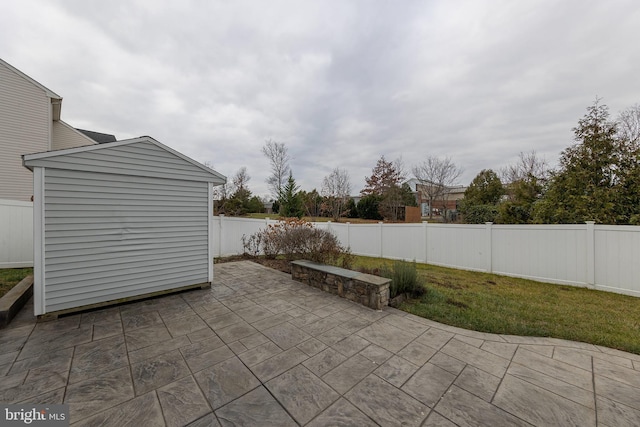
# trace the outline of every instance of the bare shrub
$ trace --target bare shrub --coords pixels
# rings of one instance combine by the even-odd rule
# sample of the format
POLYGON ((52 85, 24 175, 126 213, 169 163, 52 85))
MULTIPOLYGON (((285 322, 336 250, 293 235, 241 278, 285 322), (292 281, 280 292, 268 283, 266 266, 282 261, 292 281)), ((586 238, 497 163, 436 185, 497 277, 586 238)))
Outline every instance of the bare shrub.
POLYGON ((244 236, 242 240, 245 251, 252 255, 264 254, 266 258, 273 259, 279 256, 283 256, 289 261, 297 259, 305 259, 321 263, 341 266, 345 268, 350 268, 353 262, 353 256, 350 251, 342 246, 335 235, 328 231, 315 228, 311 223, 297 218, 287 218, 275 224, 271 224, 265 229, 259 231, 248 237, 244 236))

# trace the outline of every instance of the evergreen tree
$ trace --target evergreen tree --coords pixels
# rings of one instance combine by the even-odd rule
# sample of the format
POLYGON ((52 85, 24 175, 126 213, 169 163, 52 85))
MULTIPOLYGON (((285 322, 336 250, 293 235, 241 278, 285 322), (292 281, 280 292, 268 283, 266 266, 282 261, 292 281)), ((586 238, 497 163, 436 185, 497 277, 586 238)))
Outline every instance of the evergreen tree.
POLYGON ((483 170, 476 176, 468 187, 464 194, 464 198, 465 204, 474 205, 496 205, 498 203, 505 192, 501 181, 497 174, 491 169, 483 170))
POLYGON ((281 191, 279 199, 280 205, 280 215, 286 217, 296 217, 300 218, 304 215, 302 201, 299 192, 299 188, 294 179, 290 171, 288 179, 281 191))
POLYGON ((379 208, 379 203, 381 199, 381 196, 371 194, 361 198, 357 205, 358 217, 364 219, 382 220, 383 219, 380 213, 379 208))
POLYGON ((345 205, 346 216, 349 218, 356 218, 358 217, 358 213, 356 204, 353 198, 349 198, 345 205))
POLYGON ((535 206, 536 221, 547 223, 580 223, 591 220, 607 224, 615 224, 618 219, 617 213, 620 209, 617 196, 618 187, 625 172, 620 161, 623 156, 622 148, 616 139, 616 123, 609 121, 608 108, 597 100, 588 108, 587 112, 574 129, 576 143, 562 151, 559 170, 552 174, 550 183, 544 196, 535 206))
POLYGON ((474 223, 495 222, 498 211, 497 205, 505 192, 501 180, 493 170, 487 169, 480 172, 474 179, 468 187, 460 204, 459 210, 464 215, 464 222, 469 223, 474 223))

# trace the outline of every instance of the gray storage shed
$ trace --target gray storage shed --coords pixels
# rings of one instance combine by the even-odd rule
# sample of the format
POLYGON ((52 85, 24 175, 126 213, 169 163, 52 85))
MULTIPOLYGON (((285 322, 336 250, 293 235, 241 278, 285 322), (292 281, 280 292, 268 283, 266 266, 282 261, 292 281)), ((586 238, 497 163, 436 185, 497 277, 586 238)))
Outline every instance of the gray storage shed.
POLYGON ((34 172, 34 311, 38 315, 96 306, 211 283, 213 279, 213 250, 210 237, 212 230, 212 188, 227 181, 224 176, 149 137, 141 137, 116 142, 27 155, 23 155, 23 164, 34 172))

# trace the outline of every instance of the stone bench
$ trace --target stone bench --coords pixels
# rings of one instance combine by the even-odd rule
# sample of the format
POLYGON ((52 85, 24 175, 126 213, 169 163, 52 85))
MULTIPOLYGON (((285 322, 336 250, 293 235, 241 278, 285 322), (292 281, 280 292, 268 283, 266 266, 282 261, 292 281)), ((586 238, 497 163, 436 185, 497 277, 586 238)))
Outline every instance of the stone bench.
POLYGON ((389 303, 389 289, 390 279, 333 266, 326 265, 306 260, 298 260, 291 263, 293 279, 323 290, 374 309, 380 310, 389 303))
POLYGON ((0 300, 0 328, 6 327, 22 308, 33 294, 33 284, 34 280, 33 275, 29 275, 22 280, 14 287, 7 292, 0 300))

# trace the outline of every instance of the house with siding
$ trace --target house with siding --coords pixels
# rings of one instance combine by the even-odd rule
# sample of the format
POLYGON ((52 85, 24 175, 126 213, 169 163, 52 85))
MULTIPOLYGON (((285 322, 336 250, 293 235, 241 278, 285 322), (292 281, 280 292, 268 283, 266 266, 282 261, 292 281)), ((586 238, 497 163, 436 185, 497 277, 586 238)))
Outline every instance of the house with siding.
POLYGON ((433 206, 429 207, 429 199, 428 195, 427 184, 415 178, 406 181, 415 196, 418 204, 421 208, 421 212, 422 216, 429 216, 430 209, 433 209, 433 213, 437 216, 442 214, 445 211, 453 211, 457 210, 458 204, 463 198, 467 187, 461 185, 449 186, 445 187, 441 197, 433 201, 433 206))
POLYGON ((96 145, 100 142, 115 141, 115 137, 111 135, 78 130, 61 120, 62 97, 0 58, 0 269, 33 266, 32 227, 32 215, 33 173, 22 166, 21 154, 96 145))
POLYGON ((97 144, 94 140, 61 120, 62 97, 6 62, 0 58, 0 200, 31 201, 33 182, 32 173, 22 166, 21 154, 70 148, 97 144))

